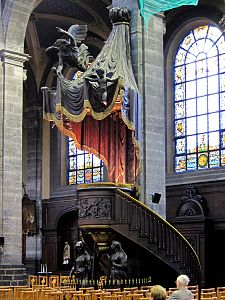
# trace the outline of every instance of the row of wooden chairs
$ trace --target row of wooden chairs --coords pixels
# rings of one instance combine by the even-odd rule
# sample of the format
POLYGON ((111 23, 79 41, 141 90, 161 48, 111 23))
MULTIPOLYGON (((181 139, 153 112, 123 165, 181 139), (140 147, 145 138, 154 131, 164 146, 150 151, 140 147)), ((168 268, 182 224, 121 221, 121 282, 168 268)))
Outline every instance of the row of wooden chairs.
POLYGON ((34 285, 31 287, 27 286, 5 287, 0 288, 0 300, 61 300, 65 299, 66 300, 138 300, 142 298, 145 299, 149 299, 150 295, 150 289, 145 287, 137 288, 139 287, 135 287, 125 288, 122 292, 120 288, 100 290, 100 289, 96 290, 92 287, 78 289, 64 286, 56 288, 39 285, 34 285))

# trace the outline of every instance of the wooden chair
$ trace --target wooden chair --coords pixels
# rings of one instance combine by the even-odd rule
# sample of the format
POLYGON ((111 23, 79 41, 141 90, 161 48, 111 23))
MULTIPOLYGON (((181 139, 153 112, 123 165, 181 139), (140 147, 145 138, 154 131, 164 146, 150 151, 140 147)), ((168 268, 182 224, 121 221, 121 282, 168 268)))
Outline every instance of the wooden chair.
POLYGON ((113 294, 109 295, 104 295, 103 299, 106 300, 122 300, 123 298, 123 296, 119 294, 113 294))
POLYGON ((51 275, 49 278, 48 282, 48 286, 51 287, 55 288, 60 286, 59 281, 59 276, 57 275, 51 275))
POLYGON ((63 297, 62 292, 58 291, 45 291, 44 296, 44 300, 63 300, 63 297))
POLYGON ((60 286, 70 286, 70 277, 68 276, 62 275, 61 274, 59 278, 60 282, 60 286))
POLYGON ((39 300, 39 296, 38 291, 32 290, 20 290, 18 293, 18 300, 39 300))
POLYGON ((0 300, 13 300, 13 292, 12 288, 4 288, 4 287, 0 289, 0 300))
POLYGON ((44 286, 48 286, 48 276, 44 275, 39 275, 38 278, 38 284, 44 286))
POLYGON ((30 291, 34 290, 30 287, 26 286, 15 286, 13 289, 14 300, 18 300, 19 298, 18 292, 19 293, 21 291, 30 291))
POLYGON ((28 278, 28 287, 32 287, 33 285, 37 285, 38 283, 38 277, 35 275, 30 275, 29 273, 28 278))
POLYGON ((137 291, 138 291, 138 287, 126 287, 128 288, 124 288, 123 290, 132 292, 137 291))
POLYGON ((220 298, 222 297, 220 296, 225 296, 225 287, 217 287, 216 290, 217 294, 217 298, 218 300, 222 300, 220 298))
POLYGON ((103 290, 99 292, 92 293, 92 300, 103 300, 105 296, 111 296, 111 292, 107 291, 103 291, 103 290))
POLYGON ((139 291, 131 293, 130 293, 126 296, 126 300, 138 300, 144 296, 143 293, 139 293, 139 291))

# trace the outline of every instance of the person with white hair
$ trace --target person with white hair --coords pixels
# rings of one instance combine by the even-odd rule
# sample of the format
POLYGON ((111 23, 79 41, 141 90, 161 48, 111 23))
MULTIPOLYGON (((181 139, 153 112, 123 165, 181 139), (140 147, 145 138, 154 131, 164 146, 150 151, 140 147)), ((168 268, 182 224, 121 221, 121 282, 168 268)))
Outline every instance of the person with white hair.
POLYGON ((189 290, 188 289, 188 285, 190 280, 188 276, 186 275, 179 275, 176 280, 176 282, 177 290, 172 293, 168 300, 189 300, 194 299, 193 293, 189 290))

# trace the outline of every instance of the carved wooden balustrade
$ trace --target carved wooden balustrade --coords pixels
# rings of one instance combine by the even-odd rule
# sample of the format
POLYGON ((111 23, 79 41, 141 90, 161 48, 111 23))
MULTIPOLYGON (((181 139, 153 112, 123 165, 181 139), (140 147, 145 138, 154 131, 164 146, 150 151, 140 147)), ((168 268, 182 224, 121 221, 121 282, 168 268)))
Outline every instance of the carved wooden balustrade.
POLYGON ((98 238, 102 238, 102 242, 106 242, 103 232, 103 228, 122 234, 128 238, 130 238, 138 244, 157 256, 179 273, 187 274, 190 278, 192 283, 200 284, 201 276, 201 268, 198 256, 188 241, 169 223, 155 212, 138 200, 132 197, 126 192, 117 187, 110 186, 101 188, 98 186, 91 188, 78 189, 78 198, 80 202, 79 226, 84 229, 92 228, 92 232, 98 233, 95 229, 101 228, 98 238))

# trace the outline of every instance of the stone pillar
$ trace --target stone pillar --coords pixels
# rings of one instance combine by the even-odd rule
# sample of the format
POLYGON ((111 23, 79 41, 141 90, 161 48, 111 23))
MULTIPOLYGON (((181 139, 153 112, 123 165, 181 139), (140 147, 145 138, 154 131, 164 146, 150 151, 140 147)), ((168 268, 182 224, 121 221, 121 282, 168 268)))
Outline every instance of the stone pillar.
MULTIPOLYGON (((142 160, 140 182, 142 194, 141 195, 141 200, 156 211, 165 218, 165 211, 166 207, 165 200, 165 132, 164 93, 163 40, 164 29, 163 16, 160 14, 155 15, 151 18, 148 30, 145 26, 144 21, 140 14, 139 5, 139 1, 123 0, 122 7, 128 7, 131 11, 131 23, 130 27, 131 39, 131 52, 133 69, 134 73, 142 99, 142 107, 140 108, 141 116, 141 125, 138 126, 139 133, 138 133, 141 146, 141 156, 142 160), (152 194, 155 192, 162 194, 159 204, 152 204, 152 194)), ((113 6, 121 6, 120 0, 113 0, 113 6)))
MULTIPOLYGON (((42 155, 42 108, 38 107, 34 105, 34 106, 24 109, 23 120, 23 141, 24 147, 23 151, 24 159, 23 181, 26 187, 26 191, 31 199, 36 201, 36 213, 38 221, 39 226, 42 227, 42 199, 41 195, 42 155)), ((36 272, 36 263, 41 260, 42 252, 42 239, 41 232, 37 232, 37 234, 30 236, 26 236, 26 259, 25 261, 28 273, 33 274, 36 272)), ((37 102, 37 99, 28 99, 28 97, 25 97, 25 101, 33 100, 33 103, 37 102)), ((36 89, 35 92, 36 95, 36 89)))
POLYGON ((6 264, 21 265, 22 261, 22 174, 22 124, 23 102, 23 76, 24 78, 23 64, 28 58, 27 54, 15 52, 9 50, 3 49, 0 51, 1 63, 1 69, 0 74, 1 82, 0 107, 1 133, 0 137, 1 149, 0 164, 1 162, 0 173, 0 236, 4 237, 4 257, 1 264, 6 264))

